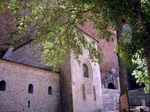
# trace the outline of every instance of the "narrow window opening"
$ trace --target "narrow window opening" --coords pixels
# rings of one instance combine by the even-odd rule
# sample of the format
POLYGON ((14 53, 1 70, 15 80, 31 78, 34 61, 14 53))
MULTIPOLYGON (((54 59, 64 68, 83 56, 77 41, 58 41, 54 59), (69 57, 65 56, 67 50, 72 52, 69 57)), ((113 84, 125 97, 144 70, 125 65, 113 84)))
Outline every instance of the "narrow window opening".
POLYGON ((86 85, 82 84, 83 96, 84 101, 86 98, 85 86, 86 85))
POLYGON ((52 87, 50 85, 48 88, 48 95, 52 95, 52 87))
POLYGON ((83 71, 84 77, 85 77, 89 78, 89 73, 88 68, 86 64, 83 64, 83 71))
POLYGON ((28 93, 33 93, 33 85, 31 84, 29 84, 28 89, 28 93))
POLYGON ((96 91, 95 86, 93 86, 93 90, 94 100, 96 100, 96 91))
POLYGON ((28 108, 30 108, 30 99, 28 102, 28 108))
POLYGON ((1 82, 0 80, 0 91, 5 91, 6 89, 6 83, 3 79, 1 82))

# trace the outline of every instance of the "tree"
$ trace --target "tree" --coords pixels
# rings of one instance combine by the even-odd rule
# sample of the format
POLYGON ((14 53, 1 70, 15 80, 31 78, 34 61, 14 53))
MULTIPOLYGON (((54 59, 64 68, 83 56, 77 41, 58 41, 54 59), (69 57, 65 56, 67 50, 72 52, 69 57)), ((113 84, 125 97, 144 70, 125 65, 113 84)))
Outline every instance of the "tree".
POLYGON ((90 50, 91 57, 94 61, 98 61, 100 58, 100 53, 95 50, 90 43, 88 43, 83 37, 82 39, 82 34, 78 32, 78 27, 77 29, 78 24, 82 24, 86 21, 89 21, 101 32, 96 36, 100 38, 104 38, 107 40, 111 40, 111 34, 108 30, 111 25, 116 31, 120 31, 121 25, 120 21, 124 18, 128 19, 128 24, 131 28, 132 32, 132 37, 131 41, 124 43, 120 38, 128 38, 125 36, 119 35, 120 39, 118 39, 119 43, 118 51, 120 59, 124 62, 130 62, 135 59, 134 63, 139 64, 135 61, 142 60, 146 60, 147 71, 145 72, 145 67, 138 67, 135 75, 138 79, 138 81, 146 85, 146 90, 150 90, 150 45, 149 47, 150 39, 149 37, 150 33, 149 29, 150 25, 150 4, 149 0, 88 0, 65 0, 51 1, 51 3, 47 0, 26 0, 22 1, 16 0, 10 0, 1 3, 1 8, 5 4, 11 11, 14 15, 17 23, 17 30, 11 33, 11 35, 23 35, 25 38, 28 31, 33 28, 32 37, 42 42, 43 48, 43 59, 46 64, 51 64, 57 65, 57 63, 62 61, 64 56, 67 55, 70 50, 73 50, 77 58, 82 52, 81 45, 90 50), (144 76, 142 72, 138 73, 139 69, 144 71, 144 76))
POLYGON ((64 3, 66 3, 62 1, 55 3, 57 2, 53 2, 52 1, 50 5, 48 0, 42 1, 35 0, 31 1, 25 0, 27 1, 10 0, 7 2, 3 2, 4 5, 8 7, 8 9, 14 16, 16 23, 16 27, 18 28, 13 31, 9 32, 10 37, 12 38, 17 37, 19 41, 12 44, 14 47, 17 46, 28 39, 32 38, 31 37, 39 42, 43 45, 43 51, 42 55, 44 64, 56 66, 58 65, 58 63, 62 62, 64 58, 70 51, 71 49, 74 53, 76 58, 78 58, 79 54, 82 54, 82 46, 89 50, 91 59, 93 59, 93 61, 99 61, 101 58, 101 54, 93 47, 94 41, 92 43, 88 43, 83 37, 83 36, 79 31, 77 27, 77 17, 80 17, 77 15, 78 11, 79 10, 76 11, 70 7, 65 8, 63 4, 64 3))

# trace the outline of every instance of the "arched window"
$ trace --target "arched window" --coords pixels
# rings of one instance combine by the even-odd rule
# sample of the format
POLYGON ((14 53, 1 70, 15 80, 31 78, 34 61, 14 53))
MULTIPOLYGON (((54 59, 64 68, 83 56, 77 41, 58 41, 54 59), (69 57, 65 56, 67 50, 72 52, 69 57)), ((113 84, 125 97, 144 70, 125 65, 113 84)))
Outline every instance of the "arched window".
POLYGON ((3 79, 1 82, 0 80, 0 91, 5 91, 6 89, 6 83, 3 79))
POLYGON ((33 89, 34 89, 32 84, 29 84, 28 89, 28 93, 33 93, 33 89))
POLYGON ((90 78, 89 77, 89 73, 88 68, 86 64, 83 64, 83 73, 84 77, 90 78))
POLYGON ((28 102, 28 108, 30 108, 30 99, 28 102))
POLYGON ((109 83, 108 86, 109 89, 115 89, 114 84, 113 83, 109 83))
POLYGON ((50 85, 48 88, 48 95, 52 95, 52 87, 50 85))
POLYGON ((86 98, 86 94, 85 85, 83 83, 82 85, 83 97, 84 101, 86 98))

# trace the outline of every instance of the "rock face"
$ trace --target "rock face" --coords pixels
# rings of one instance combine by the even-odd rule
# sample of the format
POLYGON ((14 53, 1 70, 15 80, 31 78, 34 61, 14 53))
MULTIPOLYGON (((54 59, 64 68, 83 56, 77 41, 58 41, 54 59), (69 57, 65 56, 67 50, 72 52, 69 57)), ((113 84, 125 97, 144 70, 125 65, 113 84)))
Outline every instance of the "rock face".
POLYGON ((98 44, 98 48, 99 46, 102 51, 103 56, 102 59, 102 63, 100 64, 101 70, 101 71, 106 72, 112 71, 111 70, 112 68, 117 69, 118 65, 118 60, 115 49, 116 49, 117 46, 116 33, 112 27, 110 30, 114 35, 114 40, 112 41, 107 42, 106 40, 102 39, 101 40, 98 36, 97 38, 97 35, 99 31, 96 29, 94 27, 90 22, 86 22, 82 25, 84 26, 79 25, 77 26, 89 35, 94 38, 98 40, 99 41, 98 44))
POLYGON ((9 10, 5 10, 4 12, 0 14, 0 56, 1 58, 4 54, 13 43, 14 46, 14 42, 17 46, 20 45, 21 45, 28 40, 31 40, 32 36, 32 34, 35 30, 35 26, 30 27, 27 31, 20 34, 16 31, 18 31, 17 28, 17 23, 15 17, 14 19, 14 15, 11 14, 9 10))
POLYGON ((5 41, 6 41, 6 37, 7 33, 6 24, 4 22, 5 20, 3 16, 1 14, 0 19, 0 30, 1 28, 0 33, 0 57, 2 57, 2 56, 6 51, 8 49, 9 45, 7 45, 5 41))
POLYGON ((2 57, 5 52, 6 52, 9 47, 13 42, 14 40, 15 42, 15 38, 13 37, 11 37, 11 33, 15 30, 15 27, 16 23, 13 17, 9 12, 9 10, 8 12, 7 10, 3 12, 0 16, 0 30, 1 28, 0 33, 0 57, 2 57))

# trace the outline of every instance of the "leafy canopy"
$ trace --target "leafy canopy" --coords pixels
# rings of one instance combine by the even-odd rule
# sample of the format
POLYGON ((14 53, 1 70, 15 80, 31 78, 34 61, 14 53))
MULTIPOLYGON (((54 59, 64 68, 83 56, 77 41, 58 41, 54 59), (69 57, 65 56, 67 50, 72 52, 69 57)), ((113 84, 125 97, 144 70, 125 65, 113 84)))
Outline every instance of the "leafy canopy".
POLYGON ((115 30, 120 31, 121 26, 120 22, 122 18, 128 19, 128 23, 132 30, 132 41, 125 43, 119 42, 119 54, 121 58, 125 61, 131 62, 132 58, 134 58, 138 51, 140 51, 142 55, 139 55, 141 59, 146 59, 147 53, 149 53, 150 48, 149 44, 150 42, 150 38, 148 37, 149 33, 150 19, 150 4, 149 0, 89 0, 57 0, 59 1, 51 0, 23 0, 25 1, 19 0, 8 0, 6 1, 2 1, 0 5, 2 10, 7 6, 11 11, 14 15, 17 22, 17 29, 13 34, 17 35, 21 35, 22 37, 26 37, 26 32, 33 28, 32 37, 40 42, 43 46, 43 51, 42 56, 45 63, 49 65, 52 64, 57 65, 57 63, 62 62, 63 59, 72 49, 77 57, 82 53, 82 46, 89 50, 91 58, 95 61, 98 61, 101 57, 99 52, 91 46, 92 44, 87 42, 79 31, 77 27, 78 24, 82 24, 86 21, 90 21, 95 27, 101 31, 97 36, 99 38, 103 38, 107 40, 111 40, 111 33, 107 30, 112 26, 115 30))

